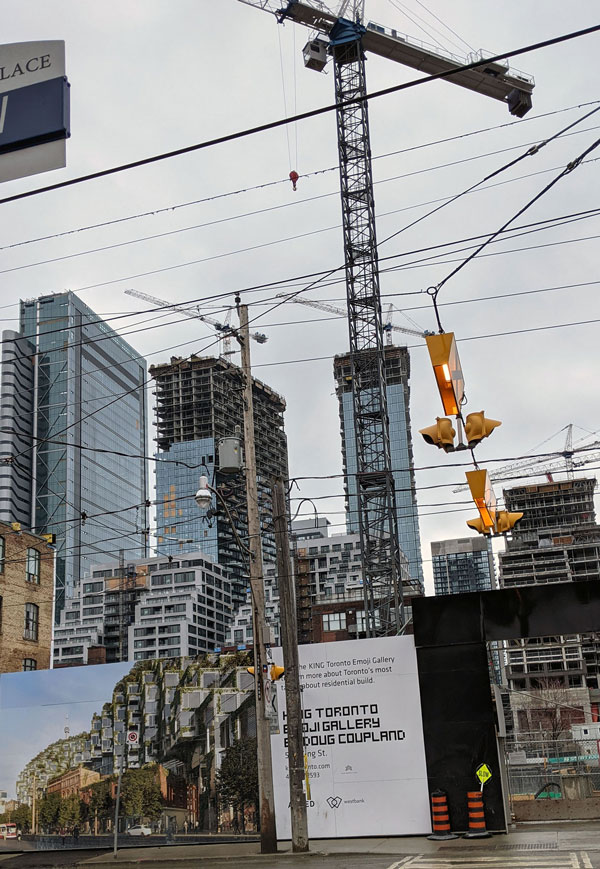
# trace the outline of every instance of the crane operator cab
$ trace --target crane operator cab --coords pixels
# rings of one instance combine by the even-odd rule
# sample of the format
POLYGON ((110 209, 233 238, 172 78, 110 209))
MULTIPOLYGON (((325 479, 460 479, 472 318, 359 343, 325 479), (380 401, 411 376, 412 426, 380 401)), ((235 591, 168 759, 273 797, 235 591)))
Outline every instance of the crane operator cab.
POLYGON ((316 38, 311 40, 304 46, 303 51, 304 64, 307 68, 321 72, 327 64, 328 59, 328 55, 327 51, 329 43, 322 39, 316 38))

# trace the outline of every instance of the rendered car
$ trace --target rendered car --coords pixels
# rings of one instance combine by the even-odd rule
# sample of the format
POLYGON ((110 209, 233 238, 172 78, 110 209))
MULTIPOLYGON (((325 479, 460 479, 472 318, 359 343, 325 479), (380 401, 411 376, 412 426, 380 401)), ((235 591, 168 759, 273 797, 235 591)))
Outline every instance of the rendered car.
POLYGON ((145 825, 141 824, 137 824, 128 828, 126 832, 127 836, 142 836, 142 837, 151 835, 151 828, 145 825))

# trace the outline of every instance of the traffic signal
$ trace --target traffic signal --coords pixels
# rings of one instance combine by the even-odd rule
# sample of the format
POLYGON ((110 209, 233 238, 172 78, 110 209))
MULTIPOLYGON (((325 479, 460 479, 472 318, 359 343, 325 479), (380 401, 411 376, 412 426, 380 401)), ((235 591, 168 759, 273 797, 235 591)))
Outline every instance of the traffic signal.
POLYGON ((270 669, 270 677, 272 681, 276 681, 280 679, 284 674, 284 667, 273 664, 270 669))
POLYGON ((483 411, 468 414, 465 421, 465 432, 469 448, 473 447, 483 439, 491 434, 494 429, 502 424, 500 421, 486 418, 483 411))
POLYGON ((467 481, 474 502, 479 512, 480 517, 484 527, 488 529, 493 529, 495 524, 496 508, 496 497, 492 487, 487 470, 483 469, 479 469, 474 471, 466 472, 467 481))
POLYGON ((477 517, 477 518, 466 521, 467 526, 477 531, 478 533, 486 535, 491 535, 492 529, 491 527, 486 527, 481 517, 477 517))
POLYGON ((454 438, 456 433, 449 418, 440 418, 438 417, 435 424, 420 431, 426 442, 443 449, 447 452, 454 451, 454 438))
POLYGON ((249 674, 253 676, 255 675, 255 668, 252 666, 246 668, 249 674))
POLYGON ((496 516, 496 532, 500 534, 510 531, 522 518, 524 514, 521 512, 497 511, 496 516))
POLYGON ((445 414, 454 415, 459 414, 464 395, 464 381, 460 362, 453 333, 444 333, 436 335, 426 335, 426 341, 445 414))

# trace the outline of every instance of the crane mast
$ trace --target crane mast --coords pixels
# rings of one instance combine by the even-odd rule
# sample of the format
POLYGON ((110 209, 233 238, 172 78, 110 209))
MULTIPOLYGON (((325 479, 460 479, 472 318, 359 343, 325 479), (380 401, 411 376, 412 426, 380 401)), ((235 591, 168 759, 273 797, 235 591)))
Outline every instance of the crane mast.
POLYGON ((394 481, 392 470, 384 360, 384 334, 381 308, 376 230, 367 100, 355 101, 366 94, 365 60, 361 39, 364 29, 360 24, 340 18, 329 33, 334 66, 338 145, 352 385, 354 428, 356 447, 356 481, 358 504, 358 522, 363 559, 366 624, 367 637, 397 633, 404 623, 401 565, 396 516, 394 481))
MULTIPOLYGON (((381 307, 364 51, 368 51, 430 74, 449 73, 448 81, 507 103, 511 113, 521 117, 531 108, 532 78, 511 72, 505 62, 486 62, 482 55, 470 61, 482 60, 476 69, 462 70, 465 61, 428 48, 372 22, 361 24, 362 0, 343 0, 341 7, 345 12, 352 5, 354 20, 336 15, 320 0, 240 0, 274 14, 280 23, 288 19, 313 29, 326 38, 313 38, 304 49, 305 66, 319 71, 325 67, 328 52, 333 58, 342 213, 356 455, 356 480, 359 528, 363 560, 366 636, 397 634, 404 624, 403 585, 411 580, 404 567, 400 551, 390 446, 384 359, 384 328, 381 307)), ((415 580, 411 589, 415 594, 422 591, 415 580)))

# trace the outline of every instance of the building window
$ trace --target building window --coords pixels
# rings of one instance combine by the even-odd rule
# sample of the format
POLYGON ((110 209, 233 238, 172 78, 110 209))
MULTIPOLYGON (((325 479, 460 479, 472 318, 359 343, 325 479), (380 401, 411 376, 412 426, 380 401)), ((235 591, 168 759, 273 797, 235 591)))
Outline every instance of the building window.
POLYGON ((30 658, 25 658, 22 662, 22 671, 32 671, 37 670, 37 663, 36 659, 30 658))
POLYGON ((323 614, 322 618, 324 631, 336 631, 346 629, 346 614, 342 612, 343 613, 333 613, 323 614))
POLYGON ((2 536, 0 536, 0 573, 4 573, 5 551, 5 538, 2 536))
POLYGON ((32 603, 26 603, 25 608, 24 639, 34 640, 38 640, 39 618, 39 610, 38 606, 32 603))
POLYGON ((37 584, 40 584, 40 552, 33 548, 28 548, 27 551, 26 576, 27 581, 37 584))

